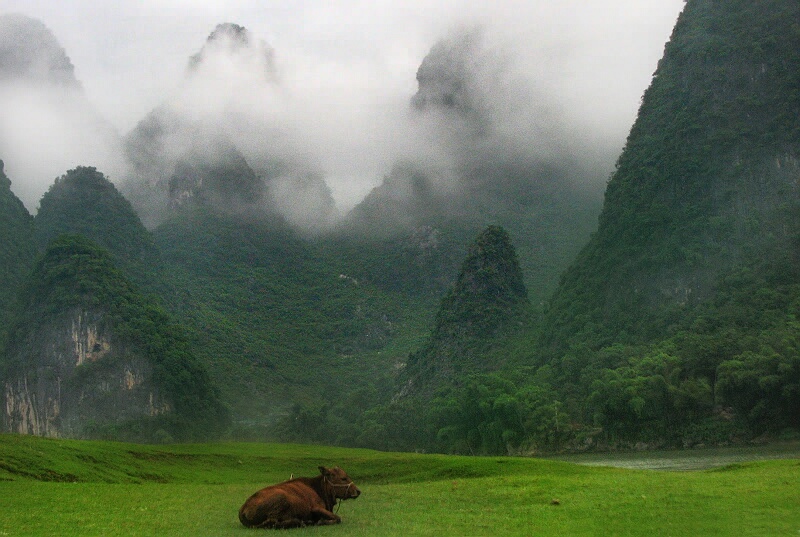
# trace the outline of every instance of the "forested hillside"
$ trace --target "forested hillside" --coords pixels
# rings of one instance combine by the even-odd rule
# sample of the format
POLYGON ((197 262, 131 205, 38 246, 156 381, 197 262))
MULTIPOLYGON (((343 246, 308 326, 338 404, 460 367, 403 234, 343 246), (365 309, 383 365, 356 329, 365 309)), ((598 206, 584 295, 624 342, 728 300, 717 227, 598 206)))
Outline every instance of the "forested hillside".
POLYGON ((607 190, 597 231, 566 272, 536 327, 515 336, 485 340, 481 360, 512 364, 487 374, 460 376, 455 388, 438 382, 438 396, 424 410, 401 399, 365 417, 361 440, 391 437, 405 449, 432 449, 474 453, 515 452, 543 449, 576 449, 728 443, 756 438, 795 438, 800 424, 800 326, 797 321, 800 305, 800 199, 798 155, 800 151, 800 5, 794 2, 768 0, 753 2, 688 1, 652 80, 607 190))
POLYGON ((598 231, 564 276, 541 326, 540 361, 554 368, 573 419, 600 427, 607 439, 644 439, 694 442, 773 432, 800 426, 800 371, 797 316, 800 295, 798 258, 800 178, 800 4, 776 0, 718 2, 689 0, 654 76, 608 188, 598 231))
POLYGON ((381 262, 380 251, 338 249, 323 241, 309 240, 283 223, 254 218, 246 219, 188 211, 163 224, 155 232, 156 243, 162 253, 171 292, 165 299, 170 309, 191 329, 193 349, 204 359, 243 428, 241 434, 269 435, 268 426, 295 404, 315 404, 356 391, 363 386, 374 387, 391 368, 399 345, 401 357, 409 349, 407 340, 424 329, 429 298, 382 286, 364 275, 365 269, 381 262))
POLYGON ((122 271, 138 285, 145 289, 154 287, 160 279, 160 260, 151 234, 145 228, 129 203, 100 171, 92 167, 77 167, 58 178, 41 199, 35 219, 35 243, 39 251, 43 251, 50 241, 63 234, 81 235, 92 240, 112 253, 122 271))
MULTIPOLYGON (((416 93, 408 98, 409 130, 420 137, 418 152, 390 163, 380 184, 340 220, 321 165, 282 144, 274 124, 261 125, 247 114, 266 96, 281 92, 273 49, 236 24, 220 24, 190 61, 181 89, 137 124, 124 140, 129 170, 119 189, 89 163, 64 173, 46 193, 34 220, 21 205, 0 166, 0 225, 5 248, 0 264, 0 339, 13 316, 14 331, 4 357, 9 424, 28 433, 52 430, 52 384, 42 381, 39 419, 24 418, 26 380, 46 370, 87 379, 63 401, 66 414, 83 386, 104 386, 103 371, 123 380, 129 360, 154 389, 145 411, 120 424, 98 410, 91 429, 74 426, 71 434, 164 440, 200 438, 199 428, 239 439, 299 440, 380 448, 482 454, 707 444, 798 437, 800 425, 800 5, 794 0, 689 0, 674 29, 601 200, 599 174, 568 140, 568 127, 544 113, 544 96, 520 81, 478 30, 454 32, 434 45, 418 66, 416 93), (226 85, 209 111, 187 97, 216 81, 215 60, 245 67, 248 87, 226 85), (60 347, 66 353, 114 355, 109 362, 54 364, 60 347), (44 253, 31 274, 34 251, 44 253)), ((142 393, 86 388, 83 401, 142 409, 142 393)))
POLYGON ((0 253, 0 279, 3 283, 0 287, 0 355, 3 350, 7 333, 8 325, 11 319, 10 312, 16 299, 16 293, 23 280, 32 266, 35 253, 35 245, 31 240, 33 229, 33 218, 27 211, 22 203, 13 193, 11 189, 12 183, 3 171, 3 161, 0 159, 0 244, 4 245, 0 253))
POLYGON ((442 299, 431 334, 423 348, 409 356, 403 377, 407 384, 402 391, 407 394, 428 394, 453 384, 459 384, 464 377, 472 373, 498 370, 502 364, 487 362, 485 355, 488 345, 503 333, 523 325, 530 314, 527 290, 524 284, 515 249, 507 232, 499 226, 490 226, 478 235, 471 245, 455 282, 442 299))
MULTIPOLYGON (((352 391, 350 397, 333 399, 315 407, 296 406, 280 423, 278 430, 284 439, 350 444, 382 449, 490 452, 508 450, 502 431, 492 430, 477 440, 471 431, 482 424, 477 420, 466 428, 456 421, 467 408, 460 407, 464 394, 474 397, 473 387, 486 376, 524 365, 507 353, 509 344, 517 338, 528 339, 534 313, 531 309, 516 252, 508 233, 500 226, 489 226, 471 241, 455 281, 441 299, 430 333, 414 351, 400 359, 392 370, 386 371, 382 391, 352 391)), ((472 403, 483 405, 481 398, 473 398, 472 403)), ((511 382, 501 381, 504 386, 511 386, 511 382)))

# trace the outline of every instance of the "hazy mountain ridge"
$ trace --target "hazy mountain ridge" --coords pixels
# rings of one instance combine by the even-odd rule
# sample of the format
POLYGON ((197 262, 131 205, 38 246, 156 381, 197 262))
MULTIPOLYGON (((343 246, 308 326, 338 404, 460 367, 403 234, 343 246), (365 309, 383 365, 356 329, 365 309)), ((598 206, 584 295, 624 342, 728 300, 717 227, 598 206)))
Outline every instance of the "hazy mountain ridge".
POLYGON ((689 0, 676 26, 608 186, 597 230, 596 170, 575 156, 579 150, 546 102, 519 107, 537 93, 525 85, 515 86, 504 59, 483 42, 480 31, 457 32, 436 44, 418 67, 418 93, 408 98, 412 127, 424 134, 419 154, 395 162, 380 185, 338 223, 323 169, 281 141, 272 124, 243 121, 242 108, 192 108, 192 84, 219 89, 227 98, 254 86, 261 97, 282 81, 272 62, 274 52, 237 25, 221 25, 189 63, 183 108, 170 101, 142 121, 127 138, 128 153, 138 166, 126 192, 152 231, 165 270, 157 287, 167 308, 187 327, 188 347, 201 359, 234 409, 234 436, 352 444, 385 449, 414 449, 476 453, 517 453, 551 449, 728 442, 798 431, 800 291, 798 165, 800 77, 798 7, 787 0, 731 1, 689 0), (483 303, 462 262, 476 257, 467 245, 488 224, 512 237, 520 266, 497 272, 509 275, 513 328, 472 332, 462 313, 488 324, 495 292, 483 303), (402 368, 440 353, 450 362, 413 371, 427 387, 425 403, 394 397, 407 381, 402 368), (225 65, 245 64, 235 77, 201 76, 211 57, 225 65), (539 319, 539 305, 557 288, 539 319), (458 314, 458 303, 480 303, 458 314))
MULTIPOLYGON (((428 145, 417 154, 396 163, 379 184, 345 218, 339 229, 384 239, 407 236, 429 227, 442 233, 442 244, 453 236, 459 249, 459 258, 466 254, 463 248, 488 224, 497 224, 509 230, 520 253, 528 287, 535 304, 543 302, 555 286, 560 271, 575 254, 595 226, 601 197, 598 172, 580 161, 578 148, 568 139, 569 124, 555 116, 548 100, 516 75, 510 60, 488 43, 479 28, 457 30, 435 44, 422 61, 417 73, 418 90, 409 100, 412 123, 428 145)), ((457 261, 451 268, 453 276, 457 270, 457 261)))
POLYGON ((189 58, 183 82, 174 95, 147 115, 125 138, 125 150, 132 167, 123 187, 149 227, 154 227, 168 218, 173 211, 188 204, 203 207, 222 214, 249 214, 266 218, 287 220, 306 232, 317 233, 330 227, 337 216, 335 204, 321 173, 314 164, 303 162, 283 140, 285 134, 269 115, 275 112, 269 107, 281 92, 273 49, 242 26, 226 22, 217 26, 198 53, 189 58))
POLYGON ((89 164, 98 167, 114 176, 124 168, 120 135, 113 126, 100 115, 87 96, 82 84, 76 77, 74 65, 52 32, 40 21, 23 15, 5 14, 0 16, 0 152, 7 161, 7 171, 16 178, 16 193, 31 213, 35 212, 38 199, 53 179, 79 164, 89 164))
POLYGON ((12 14, 0 16, 0 82, 25 81, 33 81, 50 85, 61 85, 77 88, 81 86, 74 73, 75 69, 70 59, 53 34, 41 21, 19 14, 12 14))

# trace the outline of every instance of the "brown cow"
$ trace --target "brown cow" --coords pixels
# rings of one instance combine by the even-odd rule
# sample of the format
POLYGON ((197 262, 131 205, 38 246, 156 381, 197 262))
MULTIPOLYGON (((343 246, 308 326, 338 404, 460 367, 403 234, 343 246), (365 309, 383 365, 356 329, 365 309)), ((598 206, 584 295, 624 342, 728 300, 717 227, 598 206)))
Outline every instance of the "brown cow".
POLYGON ((331 469, 320 466, 320 475, 314 478, 296 478, 261 489, 248 498, 239 511, 239 518, 243 526, 261 528, 285 528, 302 527, 308 525, 324 525, 341 523, 341 518, 331 510, 338 499, 346 499, 357 498, 361 492, 345 472, 339 466, 331 469))

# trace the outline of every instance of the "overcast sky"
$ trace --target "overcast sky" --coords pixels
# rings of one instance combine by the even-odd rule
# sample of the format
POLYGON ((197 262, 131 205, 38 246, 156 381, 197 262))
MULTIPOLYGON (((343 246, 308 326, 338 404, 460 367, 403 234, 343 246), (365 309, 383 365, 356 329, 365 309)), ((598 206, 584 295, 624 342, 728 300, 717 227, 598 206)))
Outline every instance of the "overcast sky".
POLYGON ((222 1, 171 0, 1 0, 0 13, 20 13, 40 19, 54 33, 71 60, 92 104, 124 135, 140 119, 174 92, 185 72, 188 58, 197 52, 218 22, 237 22, 274 47, 280 76, 292 80, 291 86, 328 99, 326 106, 343 110, 335 119, 341 121, 366 103, 406 101, 416 92, 415 71, 432 45, 456 26, 481 24, 500 48, 506 49, 535 85, 556 96, 565 114, 575 117, 606 151, 620 149, 685 0, 474 0, 452 1, 422 0, 244 0, 222 1))

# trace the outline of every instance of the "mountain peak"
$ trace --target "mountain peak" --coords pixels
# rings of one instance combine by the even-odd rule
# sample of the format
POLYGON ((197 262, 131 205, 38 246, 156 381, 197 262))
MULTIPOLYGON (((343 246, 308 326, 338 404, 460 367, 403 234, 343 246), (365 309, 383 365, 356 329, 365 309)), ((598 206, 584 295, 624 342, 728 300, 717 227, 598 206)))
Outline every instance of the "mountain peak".
POLYGON ((470 372, 494 370, 499 365, 482 363, 481 358, 494 339, 508 329, 512 321, 521 318, 520 313, 528 304, 528 296, 515 249, 506 230, 498 225, 490 225, 480 233, 470 246, 455 284, 442 300, 431 336, 424 348, 409 357, 407 374, 412 383, 412 390, 423 391, 437 378, 450 382, 457 381, 460 375, 470 372))
POLYGON ((482 34, 477 28, 460 32, 438 42, 433 46, 418 68, 416 75, 418 90, 411 100, 412 107, 419 112, 428 112, 437 111, 453 117, 457 117, 467 122, 475 133, 483 133, 488 126, 487 107, 487 98, 481 86, 485 81, 482 80, 491 69, 488 56, 483 49, 482 34))
POLYGON ((39 20, 20 14, 0 15, 0 82, 41 82, 79 88, 80 84, 75 76, 74 67, 65 51, 51 31, 39 20))
POLYGON ((152 276, 151 272, 158 267, 158 255, 151 237, 137 216, 130 203, 103 174, 93 167, 79 167, 58 178, 41 199, 36 219, 36 241, 41 248, 62 234, 77 234, 89 238, 115 255, 121 269, 136 283, 145 284, 152 276))
POLYGON ((692 0, 686 4, 649 87, 607 190, 597 233, 567 273, 552 302, 543 332, 547 347, 557 356, 572 341, 586 339, 598 344, 647 342, 662 335, 674 318, 690 319, 694 308, 714 298, 726 276, 747 267, 758 272, 765 259, 775 260, 794 247, 789 244, 797 222, 786 215, 800 204, 799 174, 800 126, 798 122, 800 63, 800 6, 796 1, 774 0, 723 2, 692 0))
POLYGON ((274 61, 274 49, 268 45, 265 41, 256 39, 247 28, 234 23, 222 23, 217 25, 207 39, 201 50, 190 58, 188 66, 188 75, 195 75, 207 69, 213 72, 219 73, 220 62, 233 60, 237 63, 263 76, 265 81, 274 82, 276 78, 276 71, 274 61))

